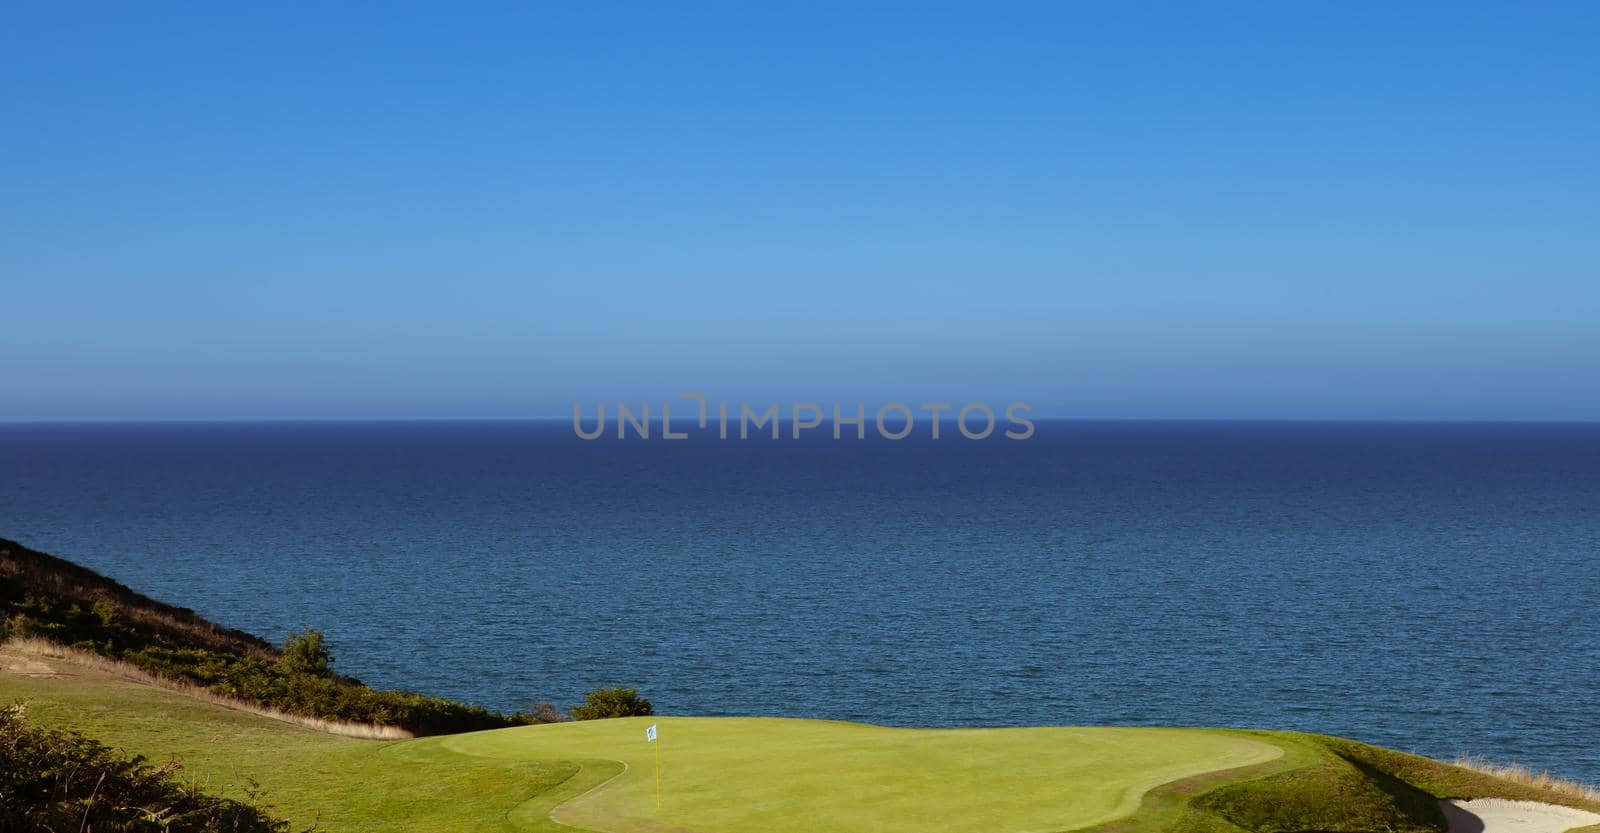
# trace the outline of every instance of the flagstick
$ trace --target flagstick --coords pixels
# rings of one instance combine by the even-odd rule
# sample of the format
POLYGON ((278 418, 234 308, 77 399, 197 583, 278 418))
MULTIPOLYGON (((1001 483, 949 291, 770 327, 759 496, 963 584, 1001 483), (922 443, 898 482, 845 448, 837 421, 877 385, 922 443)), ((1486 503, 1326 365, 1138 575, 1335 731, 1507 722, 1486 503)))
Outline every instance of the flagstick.
POLYGON ((660 754, 661 742, 658 736, 655 742, 656 795, 656 811, 659 816, 661 810, 661 769, 660 754))

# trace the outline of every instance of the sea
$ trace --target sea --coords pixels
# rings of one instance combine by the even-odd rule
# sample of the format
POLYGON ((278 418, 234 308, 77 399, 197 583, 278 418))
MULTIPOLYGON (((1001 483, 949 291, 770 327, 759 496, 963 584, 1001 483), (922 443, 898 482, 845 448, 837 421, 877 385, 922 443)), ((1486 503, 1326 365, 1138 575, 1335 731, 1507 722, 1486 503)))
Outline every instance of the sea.
POLYGON ((336 668, 375 686, 405 688, 513 711, 544 699, 566 708, 596 686, 637 686, 662 714, 781 715, 905 726, 1150 725, 1261 727, 1330 733, 1448 759, 1464 753, 1600 782, 1600 424, 1041 421, 1030 439, 926 437, 833 440, 826 427, 793 439, 579 439, 570 421, 526 422, 11 424, 0 426, 0 535, 100 570, 142 592, 274 640, 307 625, 329 634, 336 668))

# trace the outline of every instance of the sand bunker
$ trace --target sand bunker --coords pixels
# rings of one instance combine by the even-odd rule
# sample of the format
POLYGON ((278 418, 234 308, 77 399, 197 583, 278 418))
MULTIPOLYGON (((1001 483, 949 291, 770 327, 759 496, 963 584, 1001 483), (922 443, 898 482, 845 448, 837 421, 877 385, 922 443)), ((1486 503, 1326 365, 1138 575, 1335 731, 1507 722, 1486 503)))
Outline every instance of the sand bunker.
POLYGON ((1600 814, 1546 803, 1497 799, 1475 799, 1465 801, 1451 800, 1441 801, 1441 807, 1448 821, 1450 833, 1563 833, 1568 830, 1600 823, 1600 814))

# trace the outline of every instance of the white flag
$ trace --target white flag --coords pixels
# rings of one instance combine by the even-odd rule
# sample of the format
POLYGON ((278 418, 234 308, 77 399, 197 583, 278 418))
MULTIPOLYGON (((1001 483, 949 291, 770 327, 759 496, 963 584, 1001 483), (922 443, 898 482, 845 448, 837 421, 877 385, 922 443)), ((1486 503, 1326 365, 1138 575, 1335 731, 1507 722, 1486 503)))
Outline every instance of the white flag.
POLYGON ((653 742, 657 740, 657 724, 652 724, 646 728, 646 734, 647 742, 653 742))

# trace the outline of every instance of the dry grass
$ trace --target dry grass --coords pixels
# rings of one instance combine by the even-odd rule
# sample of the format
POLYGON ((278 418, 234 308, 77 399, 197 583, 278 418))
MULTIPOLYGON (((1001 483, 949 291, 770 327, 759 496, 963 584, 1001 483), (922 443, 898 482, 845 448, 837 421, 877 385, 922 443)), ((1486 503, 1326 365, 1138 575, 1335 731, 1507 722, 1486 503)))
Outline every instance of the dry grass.
POLYGON ((5 649, 19 655, 57 659, 173 691, 220 706, 250 713, 336 735, 363 739, 396 740, 414 738, 414 733, 399 727, 320 719, 283 712, 243 700, 223 696, 195 684, 150 673, 131 664, 109 659, 98 654, 35 637, 16 637, 2 643, 5 649))
POLYGON ((1462 754, 1453 762, 1457 766, 1490 775, 1516 783, 1545 790, 1589 802, 1600 802, 1600 790, 1593 786, 1561 778, 1546 772, 1535 772, 1527 767, 1518 764, 1502 765, 1470 755, 1462 754))

